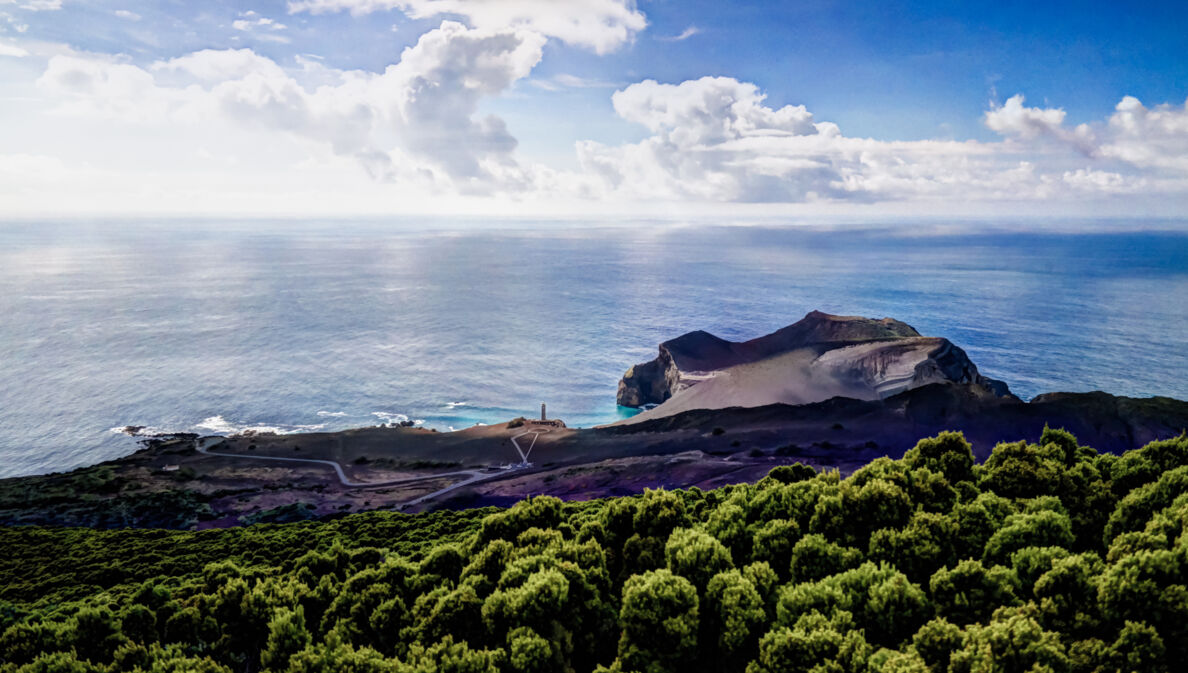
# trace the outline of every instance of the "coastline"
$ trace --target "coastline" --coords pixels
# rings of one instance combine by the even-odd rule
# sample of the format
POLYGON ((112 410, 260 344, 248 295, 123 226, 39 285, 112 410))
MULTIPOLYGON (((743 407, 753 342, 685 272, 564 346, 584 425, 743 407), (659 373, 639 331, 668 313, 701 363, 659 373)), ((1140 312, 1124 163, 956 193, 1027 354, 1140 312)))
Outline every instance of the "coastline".
POLYGON ((639 493, 648 488, 706 488, 758 480, 774 467, 798 462, 847 474, 878 457, 899 458, 920 439, 949 429, 963 432, 981 461, 997 443, 1036 439, 1045 425, 1064 428, 1099 450, 1116 453, 1180 434, 1188 424, 1188 402, 1164 398, 1125 398, 1102 393, 1050 393, 1031 400, 989 400, 963 384, 933 384, 878 401, 837 398, 811 404, 690 411, 628 425, 552 429, 537 436, 526 461, 514 438, 525 430, 505 423, 443 433, 416 427, 367 427, 341 431, 292 434, 248 434, 230 437, 186 435, 144 439, 143 448, 126 457, 67 472, 0 480, 0 523, 67 526, 205 528, 322 518, 377 509, 411 512, 511 504, 527 496, 546 494, 572 501, 639 493))

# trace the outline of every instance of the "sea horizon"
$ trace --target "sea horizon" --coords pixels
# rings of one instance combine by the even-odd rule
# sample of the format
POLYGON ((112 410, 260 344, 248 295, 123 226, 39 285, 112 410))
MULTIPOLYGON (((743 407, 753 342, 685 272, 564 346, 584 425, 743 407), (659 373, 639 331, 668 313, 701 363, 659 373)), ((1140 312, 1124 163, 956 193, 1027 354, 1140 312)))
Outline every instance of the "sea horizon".
POLYGON ((1188 220, 1126 221, 1059 218, 1065 225, 1036 226, 1034 221, 913 219, 776 226, 756 220, 725 225, 702 221, 651 221, 647 226, 585 223, 580 228, 533 218, 479 227, 443 226, 443 218, 376 220, 198 219, 185 220, 19 221, 0 225, 0 287, 8 365, 0 377, 0 478, 59 471, 120 457, 139 448, 118 430, 130 424, 161 432, 326 431, 404 421, 444 431, 537 414, 541 401, 572 426, 588 427, 631 415, 614 403, 617 380, 629 366, 653 358, 658 343, 699 328, 732 340, 752 339, 794 322, 810 311, 902 319, 926 335, 947 337, 968 353, 984 375, 1004 380, 1024 400, 1042 392, 1103 390, 1117 395, 1188 397, 1188 384, 1175 374, 1188 366, 1175 328, 1188 318, 1181 298, 1188 289, 1188 220))

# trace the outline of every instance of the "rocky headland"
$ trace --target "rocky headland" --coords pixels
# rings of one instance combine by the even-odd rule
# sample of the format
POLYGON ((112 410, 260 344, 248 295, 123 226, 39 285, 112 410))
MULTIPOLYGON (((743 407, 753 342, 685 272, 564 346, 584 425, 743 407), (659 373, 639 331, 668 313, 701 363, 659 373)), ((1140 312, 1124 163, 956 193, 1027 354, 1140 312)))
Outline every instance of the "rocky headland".
POLYGON ((338 432, 277 435, 262 433, 223 437, 172 436, 144 437, 141 428, 125 429, 140 438, 142 449, 124 458, 66 473, 0 480, 0 523, 68 526, 204 528, 331 517, 364 510, 391 509, 408 512, 511 504, 532 493, 574 500, 638 493, 649 487, 706 489, 759 479, 775 466, 798 463, 848 474, 880 456, 899 458, 922 438, 948 430, 962 431, 981 460, 1000 442, 1037 441, 1046 425, 1070 430, 1083 445, 1117 453, 1182 434, 1188 426, 1188 402, 1163 397, 1129 398, 1103 393, 1046 393, 1026 402, 1011 394, 1006 384, 983 376, 962 349, 945 339, 924 336, 900 320, 836 316, 815 312, 775 333, 738 344, 698 331, 662 343, 656 359, 630 368, 618 387, 619 404, 652 407, 623 422, 585 429, 517 421, 442 433, 411 427, 372 427, 338 432))
POLYGON ((799 321, 773 333, 743 342, 730 342, 703 331, 692 332, 660 344, 656 359, 630 367, 618 384, 617 402, 623 407, 654 407, 622 423, 638 423, 690 410, 762 406, 772 404, 809 404, 837 397, 864 400, 879 400, 934 383, 967 384, 991 397, 1013 398, 1006 383, 982 376, 964 351, 945 338, 923 336, 909 324, 890 318, 877 319, 832 315, 813 310, 799 321))

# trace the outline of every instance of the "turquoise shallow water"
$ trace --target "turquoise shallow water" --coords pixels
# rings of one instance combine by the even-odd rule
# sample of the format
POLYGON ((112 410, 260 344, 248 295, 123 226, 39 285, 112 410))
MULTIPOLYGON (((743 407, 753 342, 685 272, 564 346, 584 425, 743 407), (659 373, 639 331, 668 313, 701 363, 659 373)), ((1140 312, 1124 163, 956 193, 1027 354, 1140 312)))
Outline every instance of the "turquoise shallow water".
POLYGON ((903 319, 925 334, 948 337, 966 349, 985 374, 1005 380, 1024 398, 1049 390, 1102 390, 1135 396, 1162 395, 1188 398, 1188 227, 1171 223, 1169 231, 1077 234, 1004 229, 991 223, 969 223, 940 232, 905 222, 886 227, 681 226, 647 223, 611 227, 588 223, 508 222, 482 228, 438 220, 427 222, 184 222, 0 223, 0 477, 63 470, 134 451, 134 441, 109 429, 134 423, 166 431, 229 432, 253 426, 295 431, 345 428, 407 418, 444 430, 537 413, 542 400, 571 425, 586 426, 616 419, 616 382, 628 365, 654 357, 656 343, 697 328, 734 340, 758 336, 795 321, 811 310, 903 319))

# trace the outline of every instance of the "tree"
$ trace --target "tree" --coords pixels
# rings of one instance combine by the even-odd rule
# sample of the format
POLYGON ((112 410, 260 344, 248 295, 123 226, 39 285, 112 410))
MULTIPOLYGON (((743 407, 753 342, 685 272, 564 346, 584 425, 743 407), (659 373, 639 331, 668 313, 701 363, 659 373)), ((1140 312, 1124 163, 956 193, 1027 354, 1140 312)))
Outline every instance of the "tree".
POLYGON ((1188 654, 1188 587, 1185 583, 1185 572, 1182 556, 1174 552, 1163 550, 1145 550, 1124 556, 1106 568, 1099 581, 1099 598, 1104 618, 1121 627, 1129 621, 1146 623, 1155 628, 1168 650, 1170 661, 1179 661, 1181 657, 1188 654))
POLYGON ((1048 510, 1031 513, 1014 514, 1008 517, 1003 527, 994 532, 987 543, 983 555, 983 562, 1002 564, 1009 562, 1012 553, 1026 547, 1057 547, 1068 548, 1072 546, 1074 541, 1070 520, 1067 514, 1048 510))
POLYGON ((1101 559, 1094 554, 1082 554, 1055 560, 1049 570, 1035 582, 1034 591, 1039 610, 1038 619, 1046 629, 1072 636, 1090 636, 1098 632, 1101 620, 1099 605, 1097 579, 1105 568, 1101 559))
POLYGON ((1073 554, 1062 547, 1026 547, 1011 554, 1011 567, 1015 574, 1019 596, 1026 598, 1030 597, 1039 578, 1049 571, 1057 560, 1071 556, 1073 554))
POLYGON ((438 597, 419 626, 420 638, 421 642, 435 642, 449 636, 461 642, 476 644, 481 642, 484 635, 482 613, 484 603, 477 595, 472 587, 464 584, 446 592, 438 597))
POLYGON ((768 632, 760 641, 758 658, 747 667, 747 673, 783 673, 787 671, 836 671, 840 673, 858 673, 865 670, 870 651, 861 630, 855 628, 850 613, 842 611, 837 613, 830 619, 817 612, 804 615, 791 627, 784 626, 768 632))
POLYGON ((698 613, 698 599, 695 587, 688 580, 662 569, 631 577, 624 585, 620 621, 622 632, 618 648, 620 662, 623 669, 643 673, 659 673, 683 671, 692 664, 697 651, 698 613))
POLYGON ((842 490, 843 512, 843 522, 836 522, 835 527, 844 531, 843 539, 862 548, 867 546, 870 536, 874 531, 885 528, 899 528, 906 525, 914 509, 910 497, 902 487, 886 479, 872 479, 859 488, 854 488, 850 482, 843 483, 842 490))
POLYGON ((18 623, 11 626, 0 637, 0 652, 5 663, 22 664, 30 662, 42 654, 58 651, 66 639, 62 631, 62 625, 35 621, 18 623))
POLYGON ((981 556, 989 539, 1015 509, 1013 504, 1007 499, 990 492, 979 493, 972 501, 956 504, 949 516, 955 522, 957 529, 954 552, 957 558, 976 558, 981 556))
POLYGON ((942 568, 933 575, 929 584, 930 592, 937 614, 956 624, 961 625, 986 621, 996 608, 1006 605, 1014 605, 1018 603, 1015 591, 1015 578, 1010 570, 997 566, 987 569, 978 561, 966 560, 958 563, 952 568, 942 568))
POLYGON ((332 638, 329 642, 319 646, 307 648, 291 656, 287 673, 405 673, 411 669, 395 660, 389 660, 376 650, 364 647, 359 649, 332 638))
POLYGON ((120 632, 120 627, 113 613, 108 608, 83 608, 68 623, 66 631, 70 636, 75 650, 80 658, 97 664, 110 662, 115 650, 127 640, 120 632))
POLYGON ((519 673, 545 673, 552 670, 551 666, 555 660, 550 642, 528 627, 520 627, 508 634, 508 643, 509 661, 513 670, 519 673))
POLYGON ((1127 620, 1110 650, 1109 657, 1113 665, 1119 670, 1132 671, 1141 671, 1145 673, 1164 673, 1170 669, 1164 642, 1157 631, 1147 623, 1127 620))
POLYGON ((1107 545, 1117 536, 1124 532, 1141 531, 1154 514, 1170 506, 1179 498, 1188 492, 1188 465, 1163 473, 1157 481, 1140 486, 1123 497, 1109 518, 1105 531, 1105 541, 1107 545))
POLYGON ((688 579, 697 589, 701 597, 711 578, 734 567, 730 553, 718 540, 702 531, 694 529, 677 529, 668 539, 665 549, 665 556, 669 571, 688 579))
POLYGON ((708 584, 702 617, 701 644, 703 652, 717 662, 716 669, 723 671, 740 671, 755 654, 760 627, 767 619, 764 601, 752 583, 736 569, 716 574, 708 584))
MULTIPOLYGON (((1045 424, 1041 434, 1039 444, 1045 448, 1054 447, 1059 451, 1064 464, 1071 467, 1083 456, 1075 435, 1063 429, 1054 429, 1045 424)), ((1097 453, 1090 450, 1083 457, 1088 457, 1097 453)))
POLYGON ((839 545, 818 534, 804 536, 792 547, 790 573, 794 582, 810 582, 849 569, 858 567, 863 561, 863 555, 859 550, 839 545))
POLYGON ((133 603, 126 608, 121 615, 121 633, 132 641, 146 645, 156 641, 158 637, 156 622, 156 616, 153 611, 144 605, 133 603))
POLYGON ((903 463, 910 469, 924 468, 944 476, 948 483, 953 484, 964 481, 973 481, 974 458, 971 446, 960 432, 943 432, 933 438, 922 439, 904 454, 903 463))
POLYGON ((723 503, 713 510, 706 521, 704 528, 711 535, 721 542, 731 553, 732 559, 742 560, 751 557, 752 537, 749 533, 747 525, 747 516, 745 511, 736 500, 732 499, 723 503))
POLYGON ((74 652, 55 652, 41 655, 19 669, 10 669, 22 673, 103 673, 107 670, 88 661, 79 659, 74 652))
POLYGON ((397 669, 398 673, 499 673, 507 659, 504 649, 480 650, 473 649, 465 643, 455 643, 452 638, 447 637, 428 647, 417 644, 413 645, 402 666, 397 669))
POLYGON ((1064 451, 1055 444, 1043 447, 1021 441, 1013 443, 1003 443, 996 446, 983 466, 979 486, 1008 498, 1031 498, 1056 493, 1064 468, 1064 451))
POLYGON ((829 617, 841 611, 851 614, 858 627, 865 629, 867 638, 874 645, 893 646, 914 632, 931 614, 924 592, 891 566, 867 562, 857 568, 827 577, 817 582, 786 585, 781 591, 777 608, 777 622, 786 625, 792 624, 802 615, 816 611, 829 617))
POLYGON ((912 635, 931 614, 931 609, 923 590, 901 573, 896 572, 869 588, 865 611, 868 625, 867 630, 868 639, 873 643, 889 646, 896 646, 912 635))
POLYGON ((952 654, 950 668, 953 673, 1009 673, 1031 671, 1049 671, 1053 673, 1064 673, 1069 670, 1069 662, 1066 651, 1057 634, 1046 631, 1033 619, 1023 614, 1016 613, 984 625, 974 624, 968 630, 964 646, 952 654))
POLYGON ((961 648, 963 643, 963 637, 962 630, 942 617, 938 617, 923 625, 912 638, 912 647, 924 662, 932 673, 943 673, 949 670, 950 660, 952 653, 961 648))
MULTIPOLYGON (((1111 462, 1108 474, 1115 494, 1120 497, 1145 484, 1158 480, 1165 472, 1188 465, 1188 434, 1182 434, 1177 438, 1152 442, 1139 449, 1129 451, 1111 462)), ((1102 459, 1109 461, 1109 455, 1102 455, 1102 459)))
POLYGON ((261 663, 264 668, 279 671, 287 669, 291 657, 310 645, 311 637, 306 627, 302 608, 298 607, 295 611, 283 608, 278 609, 268 624, 269 634, 265 647, 261 655, 261 663))
POLYGON ((562 520, 562 502, 557 498, 549 496, 539 496, 528 498, 517 503, 507 510, 490 515, 484 518, 474 544, 480 549, 493 540, 500 539, 514 541, 523 532, 534 527, 544 529, 555 528, 562 520))
POLYGON ((956 523, 949 517, 924 511, 916 511, 904 529, 883 529, 875 532, 871 537, 868 556, 873 560, 884 561, 894 565, 914 581, 921 582, 927 581, 936 568, 948 565, 955 561, 954 548, 958 530, 956 523))
POLYGON ((816 470, 810 466, 798 462, 788 465, 777 466, 768 472, 767 477, 775 481, 786 484, 794 483, 808 480, 814 478, 817 474, 816 470))

